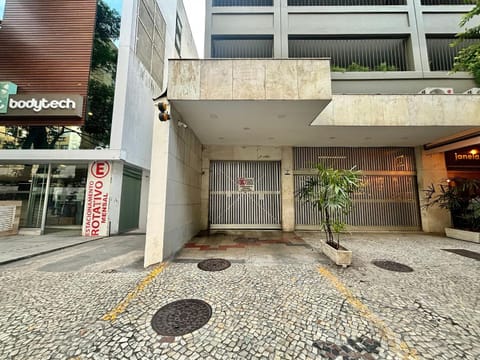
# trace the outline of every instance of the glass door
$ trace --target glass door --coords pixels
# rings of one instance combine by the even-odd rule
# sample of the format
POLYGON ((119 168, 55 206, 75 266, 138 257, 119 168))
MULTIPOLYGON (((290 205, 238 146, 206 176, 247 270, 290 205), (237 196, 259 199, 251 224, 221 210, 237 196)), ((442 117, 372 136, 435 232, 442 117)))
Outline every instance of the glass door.
POLYGON ((85 188, 87 176, 87 164, 75 165, 52 164, 52 168, 48 201, 46 220, 46 227, 81 228, 83 217, 83 213, 85 198, 85 188))
POLYGON ((25 167, 31 171, 31 182, 29 195, 27 209, 27 215, 24 223, 20 226, 30 228, 41 228, 44 203, 48 179, 48 165, 34 165, 25 167))

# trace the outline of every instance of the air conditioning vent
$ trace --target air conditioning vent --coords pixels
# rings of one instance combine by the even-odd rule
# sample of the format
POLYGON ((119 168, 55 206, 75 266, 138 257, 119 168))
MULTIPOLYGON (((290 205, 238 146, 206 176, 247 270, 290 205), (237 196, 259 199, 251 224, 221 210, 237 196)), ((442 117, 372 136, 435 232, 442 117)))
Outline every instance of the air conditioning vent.
POLYGON ((463 93, 464 94, 476 95, 480 95, 480 88, 472 88, 468 90, 463 93))
POLYGON ((420 91, 419 94, 426 94, 430 95, 441 94, 452 94, 454 93, 453 88, 439 88, 433 87, 431 88, 426 88, 420 91))

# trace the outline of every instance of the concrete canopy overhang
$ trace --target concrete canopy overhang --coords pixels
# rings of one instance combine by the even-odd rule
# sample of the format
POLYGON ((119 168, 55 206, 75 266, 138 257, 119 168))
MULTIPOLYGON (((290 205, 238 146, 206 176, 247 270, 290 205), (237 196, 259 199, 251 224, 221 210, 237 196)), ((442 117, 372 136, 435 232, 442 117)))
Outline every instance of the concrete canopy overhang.
POLYGON ((203 144, 212 145, 327 146, 420 146, 479 126, 480 96, 468 95, 332 95, 329 62, 323 59, 273 59, 265 60, 243 59, 219 60, 171 60, 168 97, 179 119, 193 130, 203 144))
POLYGON ((331 101, 331 85, 329 59, 322 59, 214 59, 210 60, 170 60, 170 65, 168 99, 184 123, 188 124, 203 143, 208 144, 214 141, 245 142, 250 138, 256 141, 265 141, 281 133, 289 133, 308 126, 331 101))

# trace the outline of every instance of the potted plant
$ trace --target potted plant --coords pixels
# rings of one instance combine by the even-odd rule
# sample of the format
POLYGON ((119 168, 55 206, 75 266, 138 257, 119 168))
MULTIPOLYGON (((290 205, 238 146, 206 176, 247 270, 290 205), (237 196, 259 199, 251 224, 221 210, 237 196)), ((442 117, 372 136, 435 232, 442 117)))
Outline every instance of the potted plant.
POLYGON ((352 193, 359 188, 361 183, 361 173, 353 168, 346 170, 342 170, 329 168, 321 164, 316 164, 316 174, 308 178, 297 192, 296 195, 301 199, 312 204, 321 214, 322 218, 321 228, 325 232, 326 242, 322 244, 322 251, 338 265, 347 266, 351 264, 352 252, 340 246, 340 234, 345 228, 345 223, 338 219, 335 215, 347 215, 351 208, 352 204, 352 193), (337 235, 335 239, 334 233, 337 235))
POLYGON ((448 237, 469 241, 480 242, 480 179, 475 179, 454 178, 436 186, 432 185, 424 191, 425 195, 425 202, 423 206, 428 209, 433 206, 449 210, 450 211, 453 228, 446 228, 445 230, 448 237))

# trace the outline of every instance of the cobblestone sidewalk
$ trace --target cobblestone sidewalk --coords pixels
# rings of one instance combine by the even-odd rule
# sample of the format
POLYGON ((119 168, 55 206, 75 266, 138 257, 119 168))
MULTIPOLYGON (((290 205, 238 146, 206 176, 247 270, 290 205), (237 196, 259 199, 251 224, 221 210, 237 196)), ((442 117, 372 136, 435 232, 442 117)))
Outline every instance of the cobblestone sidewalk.
MULTIPOLYGON (((172 262, 153 275, 146 272, 134 273, 58 273, 7 271, 0 273, 2 288, 0 296, 0 358, 14 359, 348 359, 476 359, 480 357, 478 342, 480 319, 477 307, 480 293, 478 261, 440 250, 446 248, 461 248, 479 252, 479 245, 422 235, 387 235, 370 234, 354 236, 343 243, 354 251, 354 265, 342 270, 330 265, 319 255, 319 262, 294 262, 282 263, 236 262, 222 272, 203 272, 192 262, 172 262), (194 298, 206 301, 213 307, 212 317, 206 326, 190 334, 175 338, 158 336, 150 326, 152 315, 166 303, 185 298, 194 298), (395 273, 375 267, 370 261, 377 259, 394 260, 410 266, 415 270, 411 273, 395 273), (119 309, 115 320, 106 321, 101 318, 113 309, 119 309)), ((299 235, 314 248, 321 234, 303 233, 299 235)))

